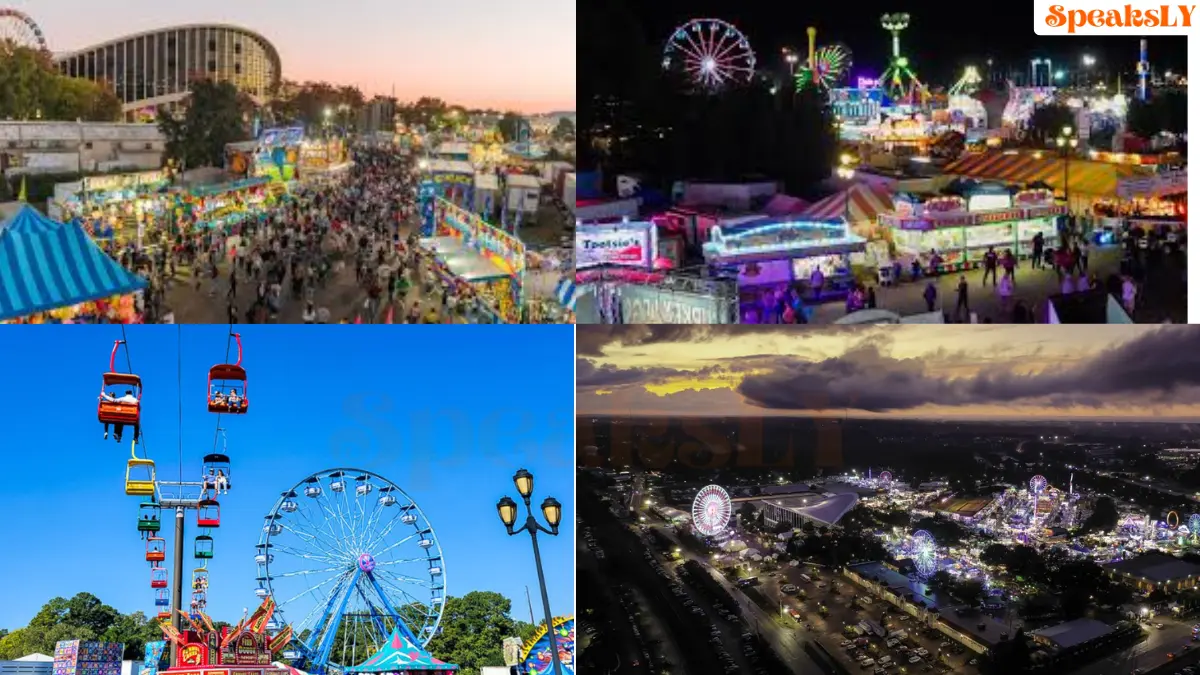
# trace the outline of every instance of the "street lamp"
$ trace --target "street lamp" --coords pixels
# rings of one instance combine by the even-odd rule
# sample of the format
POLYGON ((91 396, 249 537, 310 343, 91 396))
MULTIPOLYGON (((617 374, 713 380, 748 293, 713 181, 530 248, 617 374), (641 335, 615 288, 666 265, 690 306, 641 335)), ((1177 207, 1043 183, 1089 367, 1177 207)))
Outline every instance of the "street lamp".
POLYGON ((794 77, 796 65, 798 63, 799 57, 795 51, 789 47, 784 47, 782 51, 786 63, 788 63, 790 75, 794 77))
POLYGON ((1061 133, 1056 140, 1056 144, 1062 153, 1064 161, 1064 200, 1069 215, 1070 212, 1069 191, 1069 163, 1071 155, 1078 144, 1078 138, 1075 137, 1073 128, 1069 126, 1064 126, 1061 133))
MULTIPOLYGON (((854 162, 854 157, 847 153, 841 155, 839 165, 835 170, 836 175, 843 180, 850 181, 855 176, 855 170, 851 167, 854 162)), ((845 189, 844 198, 844 220, 849 224, 849 214, 850 186, 845 189)))
POLYGON ((527 516, 525 523, 518 529, 514 529, 518 508, 514 500, 506 496, 502 497, 497 504, 497 512, 507 531, 510 536, 527 531, 531 538, 544 610, 554 675, 562 675, 553 623, 537 538, 538 531, 557 537, 562 515, 562 505, 555 499, 549 496, 541 503, 541 511, 550 529, 542 526, 533 514, 531 508, 531 496, 533 491, 534 477, 530 472, 522 468, 513 477, 513 481, 525 505, 527 516))

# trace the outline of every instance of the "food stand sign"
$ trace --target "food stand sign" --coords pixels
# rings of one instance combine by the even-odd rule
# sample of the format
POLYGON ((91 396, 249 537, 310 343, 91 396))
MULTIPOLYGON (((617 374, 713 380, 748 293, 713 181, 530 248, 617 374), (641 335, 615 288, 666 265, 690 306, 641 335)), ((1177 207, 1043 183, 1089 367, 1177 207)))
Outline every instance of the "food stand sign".
POLYGON ((576 229, 576 269, 605 265, 627 266, 648 269, 652 266, 654 256, 657 252, 657 239, 655 226, 650 223, 622 223, 613 225, 582 226, 576 229))

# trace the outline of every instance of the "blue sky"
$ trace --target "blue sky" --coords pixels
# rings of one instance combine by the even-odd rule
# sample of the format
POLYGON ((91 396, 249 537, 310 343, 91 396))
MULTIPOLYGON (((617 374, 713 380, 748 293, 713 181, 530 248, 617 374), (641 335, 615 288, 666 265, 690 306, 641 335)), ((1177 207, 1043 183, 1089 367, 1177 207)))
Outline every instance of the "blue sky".
MULTIPOLYGON (((495 590, 512 599, 515 617, 528 621, 527 584, 540 617, 536 573, 528 536, 508 537, 495 512, 495 502, 503 495, 517 496, 510 477, 521 466, 535 473, 535 504, 552 495, 564 505, 563 522, 573 522, 573 326, 476 327, 465 331, 437 327, 356 327, 241 326, 249 382, 250 414, 222 421, 232 462, 233 490, 222 501, 222 525, 215 533, 215 556, 210 565, 209 613, 218 620, 238 621, 244 608, 256 606, 254 550, 264 519, 281 493, 316 471, 348 466, 374 472, 397 484, 420 506, 434 529, 445 556, 448 594, 457 597, 473 590, 495 590)), ((5 425, 5 489, 0 492, 0 508, 5 514, 5 555, 0 555, 0 628, 21 628, 50 598, 88 590, 123 612, 154 610, 144 546, 135 529, 140 498, 124 495, 123 478, 130 445, 103 440, 95 403, 113 341, 121 337, 120 326, 71 327, 10 327, 0 333, 10 393, 22 401, 20 414, 5 425)), ((227 326, 127 326, 133 369, 145 382, 143 425, 147 447, 162 476, 178 477, 181 435, 185 480, 197 480, 202 456, 213 450, 217 416, 205 411, 207 368, 225 360, 227 326)), ((553 613, 574 614, 572 527, 559 536, 540 539, 553 613)), ((190 526, 185 569, 192 568, 190 526)), ((170 553, 171 518, 163 516, 170 553)))

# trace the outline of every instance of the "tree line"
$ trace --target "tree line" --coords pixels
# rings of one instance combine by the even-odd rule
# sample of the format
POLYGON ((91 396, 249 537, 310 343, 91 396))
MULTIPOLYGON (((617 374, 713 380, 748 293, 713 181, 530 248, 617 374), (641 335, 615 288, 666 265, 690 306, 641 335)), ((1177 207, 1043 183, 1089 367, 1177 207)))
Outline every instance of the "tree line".
MULTIPOLYGON (((140 611, 125 614, 106 604, 93 594, 84 592, 69 598, 56 597, 45 604, 25 626, 11 631, 0 629, 0 660, 11 660, 34 653, 53 655, 56 642, 66 640, 95 640, 124 643, 123 659, 142 661, 146 642, 164 639, 158 621, 140 611)), ((462 675, 477 675, 483 666, 503 666, 502 640, 507 637, 518 637, 527 642, 537 631, 536 625, 514 619, 510 600, 498 593, 487 591, 473 591, 463 596, 447 598, 438 634, 431 639, 426 648, 437 658, 460 666, 462 675)), ((214 620, 215 627, 231 626, 228 622, 214 620)))

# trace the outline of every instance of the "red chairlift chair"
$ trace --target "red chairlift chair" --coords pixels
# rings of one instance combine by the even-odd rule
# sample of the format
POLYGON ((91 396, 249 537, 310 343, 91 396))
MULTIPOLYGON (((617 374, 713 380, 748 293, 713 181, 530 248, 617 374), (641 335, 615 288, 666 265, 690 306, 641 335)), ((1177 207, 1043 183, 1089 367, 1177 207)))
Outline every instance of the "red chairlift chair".
POLYGON ((142 393, 142 383, 140 377, 132 373, 117 372, 115 366, 115 358, 119 347, 126 342, 118 339, 114 344, 110 357, 109 370, 102 375, 102 394, 110 387, 125 386, 131 389, 137 401, 133 403, 106 400, 101 396, 98 406, 98 419, 102 424, 140 425, 140 400, 142 393))
POLYGON ((236 414, 245 414, 248 410, 248 383, 246 371, 241 367, 242 355, 242 346, 239 334, 233 332, 232 336, 237 343, 238 355, 237 363, 231 364, 218 364, 210 368, 208 388, 208 410, 213 413, 236 414), (230 402, 229 394, 235 391, 240 385, 241 393, 235 402, 230 402))
POLYGON ((197 514, 197 526, 201 528, 217 528, 220 524, 220 509, 219 504, 216 500, 208 499, 198 501, 197 514))

